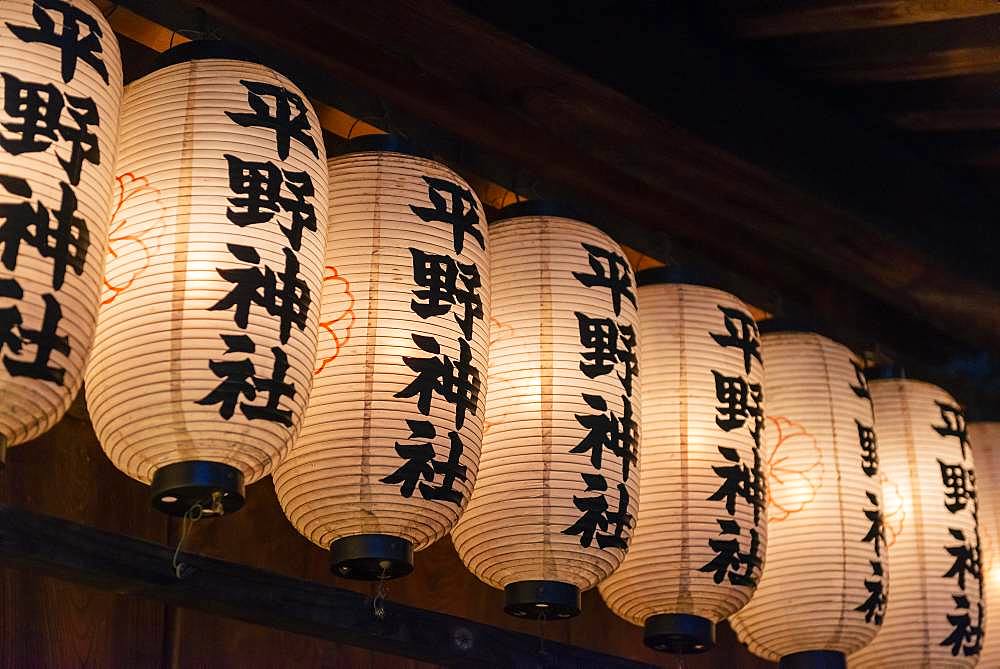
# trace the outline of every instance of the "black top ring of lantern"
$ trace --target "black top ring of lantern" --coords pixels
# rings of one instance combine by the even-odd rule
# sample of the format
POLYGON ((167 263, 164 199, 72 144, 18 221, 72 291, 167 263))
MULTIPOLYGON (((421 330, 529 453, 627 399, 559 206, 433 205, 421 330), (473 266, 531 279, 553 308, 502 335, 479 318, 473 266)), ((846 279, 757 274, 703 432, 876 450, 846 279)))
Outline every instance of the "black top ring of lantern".
POLYGON ((689 614, 668 613, 653 615, 646 619, 644 626, 644 642, 646 646, 658 651, 674 654, 698 654, 713 649, 716 643, 716 626, 712 621, 701 616, 689 614))
POLYGON ((199 39, 176 45, 158 55, 154 61, 152 72, 177 64, 199 60, 216 59, 234 60, 258 64, 263 64, 256 54, 242 46, 229 41, 212 39, 199 39))
POLYGON ((340 146, 333 149, 330 155, 339 156, 367 152, 390 152, 428 160, 432 159, 432 155, 412 140, 397 134, 374 133, 360 136, 350 139, 340 146))
POLYGON ((577 616, 581 611, 581 594, 577 586, 559 581, 543 580, 525 580, 511 583, 505 587, 505 612, 513 616, 525 618, 550 620, 565 619, 577 616))
POLYGON ((713 276, 709 272, 687 265, 672 265, 668 266, 651 268, 639 271, 635 274, 637 286, 658 285, 687 285, 698 286, 725 291, 717 277, 713 276))
POLYGON ((516 202, 505 206, 499 210, 496 216, 496 220, 502 220, 523 217, 545 216, 567 218, 586 222, 580 211, 571 204, 556 200, 533 199, 516 202))

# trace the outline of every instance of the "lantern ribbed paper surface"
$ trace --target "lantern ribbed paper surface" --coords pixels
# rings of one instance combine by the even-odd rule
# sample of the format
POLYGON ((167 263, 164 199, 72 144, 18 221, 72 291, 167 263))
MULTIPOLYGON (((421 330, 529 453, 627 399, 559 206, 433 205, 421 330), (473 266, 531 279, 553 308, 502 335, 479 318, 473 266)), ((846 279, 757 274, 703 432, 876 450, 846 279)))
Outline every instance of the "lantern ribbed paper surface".
POLYGON ((763 424, 761 388, 763 376, 757 328, 745 305, 732 295, 710 287, 672 284, 641 285, 641 365, 643 374, 641 498, 637 525, 630 551, 621 567, 599 586, 604 600, 615 613, 636 625, 647 624, 646 643, 679 652, 707 650, 713 637, 665 640, 656 630, 663 616, 696 616, 713 624, 742 608, 754 592, 767 542, 757 444, 763 424), (747 484, 737 491, 737 478, 747 484))
POLYGON ((239 60, 199 59, 195 42, 190 60, 163 67, 127 87, 123 107, 118 173, 131 186, 118 205, 115 236, 107 263, 104 299, 87 376, 88 405, 100 442, 113 463, 131 477, 147 483, 163 466, 192 461, 219 463, 238 469, 248 484, 266 475, 294 437, 309 395, 315 356, 326 232, 328 178, 320 125, 308 101, 290 81, 267 67, 239 60))
POLYGON ((975 469, 979 507, 980 532, 983 545, 983 571, 984 599, 991 608, 986 620, 983 638, 983 647, 979 667, 1000 667, 1000 618, 995 612, 1000 604, 1000 422, 973 422, 968 425, 969 438, 974 447, 976 465, 975 469))
POLYGON ((486 423, 479 477, 469 506, 452 533, 456 548, 469 569, 492 587, 508 589, 508 611, 520 615, 567 616, 577 611, 579 594, 607 577, 619 565, 626 552, 638 500, 638 469, 636 460, 639 384, 636 358, 638 334, 635 290, 630 270, 618 244, 589 224, 557 216, 522 216, 492 224, 493 307, 486 423))
MULTIPOLYGON (((476 478, 484 419, 485 380, 488 351, 490 276, 486 223, 481 204, 462 179, 447 167, 430 160, 393 151, 360 151, 330 160, 330 235, 314 391, 298 441, 274 473, 275 488, 283 510, 299 532, 321 547, 332 547, 336 571, 346 576, 366 578, 364 561, 339 562, 340 547, 351 545, 350 537, 384 536, 404 540, 420 551, 449 532, 467 502, 476 478)), ((404 557, 389 576, 402 575, 412 568, 404 557)))
POLYGON ((84 365, 93 339, 108 230, 122 90, 122 72, 117 39, 98 9, 87 0, 11 0, 0 3, 0 204, 0 394, 0 462, 4 448, 36 438, 61 418, 81 386, 84 365))
POLYGON ((881 505, 882 491, 870 393, 860 363, 849 349, 821 335, 807 332, 766 332, 762 338, 767 369, 765 388, 768 404, 768 424, 765 441, 769 493, 767 562, 753 600, 731 619, 735 632, 754 654, 773 660, 800 653, 833 652, 846 655, 865 646, 876 635, 884 619, 888 574, 881 505))
POLYGON ((981 595, 979 545, 975 511, 973 461, 961 409, 950 395, 934 385, 914 380, 882 379, 870 382, 879 441, 880 470, 885 474, 886 520, 892 578, 885 621, 881 631, 871 644, 849 657, 850 667, 860 669, 891 667, 971 667, 977 664, 982 639, 980 632, 985 613, 981 595))

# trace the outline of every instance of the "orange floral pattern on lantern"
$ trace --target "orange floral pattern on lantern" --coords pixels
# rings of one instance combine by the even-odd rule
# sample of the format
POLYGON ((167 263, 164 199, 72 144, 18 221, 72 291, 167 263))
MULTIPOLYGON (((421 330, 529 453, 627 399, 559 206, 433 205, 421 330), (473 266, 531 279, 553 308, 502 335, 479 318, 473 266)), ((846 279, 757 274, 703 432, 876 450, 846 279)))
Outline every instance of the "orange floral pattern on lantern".
POLYGON ((886 545, 889 547, 893 546, 897 538, 904 528, 906 519, 906 511, 903 498, 898 485, 879 471, 879 477, 883 492, 881 508, 883 509, 883 526, 885 534, 886 545))
POLYGON ((110 296, 103 298, 101 305, 109 304, 132 285, 149 267, 152 252, 144 238, 152 229, 162 222, 162 214, 163 208, 159 201, 160 190, 150 185, 148 178, 128 172, 115 177, 117 185, 117 197, 109 227, 109 237, 107 251, 112 257, 117 258, 127 250, 130 245, 135 245, 141 250, 145 257, 141 267, 132 272, 128 280, 120 284, 113 284, 106 276, 102 279, 105 287, 111 292, 110 296), (153 194, 155 206, 160 209, 161 215, 153 218, 154 223, 144 230, 125 235, 120 233, 128 223, 128 219, 119 219, 119 215, 125 203, 136 197, 153 194))
POLYGON ((821 485, 824 468, 822 454, 815 437, 802 425, 783 416, 767 416, 771 424, 765 434, 768 439, 767 459, 765 463, 768 486, 768 522, 780 522, 803 509, 814 500, 821 485), (805 464, 790 465, 787 453, 791 448, 806 449, 810 454, 805 464), (780 492, 775 494, 775 483, 781 484, 780 492))
POLYGON ((355 304, 355 298, 350 288, 350 281, 345 277, 341 276, 336 268, 332 266, 325 266, 326 272, 324 277, 323 304, 323 310, 337 314, 335 318, 320 322, 320 337, 330 335, 334 344, 334 350, 332 355, 323 358, 318 368, 314 371, 314 375, 320 374, 326 366, 337 358, 343 346, 348 343, 355 320, 354 308, 355 304))

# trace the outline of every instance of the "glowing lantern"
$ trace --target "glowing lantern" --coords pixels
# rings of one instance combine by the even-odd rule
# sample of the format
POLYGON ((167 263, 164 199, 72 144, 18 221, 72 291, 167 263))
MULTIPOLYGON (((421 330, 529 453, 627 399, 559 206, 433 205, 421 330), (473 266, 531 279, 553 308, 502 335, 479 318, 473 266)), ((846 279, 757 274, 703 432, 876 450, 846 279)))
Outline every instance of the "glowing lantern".
POLYGON ((634 624, 645 626, 645 641, 650 647, 677 653, 701 652, 714 646, 715 624, 747 604, 758 581, 767 540, 759 447, 764 421, 761 386, 764 377, 757 326, 744 303, 720 289, 693 284, 673 270, 648 270, 637 275, 642 312, 640 364, 643 372, 641 497, 638 521, 629 553, 621 567, 599 586, 604 600, 615 613, 634 624))
MULTIPOLYGON (((1000 422, 973 422, 968 424, 969 439, 974 446, 976 465, 975 469, 979 510, 980 531, 983 544, 982 566, 984 598, 992 607, 993 603, 1000 602, 1000 422)), ((978 666, 987 667, 1000 666, 1000 621, 993 612, 987 617, 983 637, 983 647, 978 666)))
POLYGON ((766 321, 761 324, 764 356, 767 363, 765 390, 768 401, 766 455, 769 494, 767 559, 763 575, 752 601, 731 619, 739 639, 755 654, 774 661, 781 659, 781 667, 845 667, 847 655, 867 645, 879 630, 885 613, 888 572, 882 516, 882 489, 871 396, 860 362, 849 349, 817 333, 783 328, 783 323, 766 321))
POLYGON ((0 4, 0 199, 0 399, 0 464, 6 448, 35 438, 55 424, 69 407, 83 380, 83 369, 93 338, 108 229, 122 89, 122 71, 117 39, 99 10, 86 0, 11 0, 0 4))
POLYGON ((870 382, 879 439, 880 469, 886 477, 886 523, 892 581, 883 629, 870 645, 849 657, 851 669, 930 666, 951 667, 975 667, 981 649, 984 614, 972 455, 962 410, 948 393, 931 384, 907 379, 881 379, 870 382))
POLYGON ((314 390, 300 438, 273 474, 282 509, 300 533, 321 547, 330 549, 334 572, 350 578, 377 579, 406 575, 413 569, 413 551, 425 548, 449 532, 468 500, 475 482, 482 437, 490 307, 490 265, 486 224, 481 204, 465 182, 453 170, 419 155, 396 138, 374 136, 353 141, 347 154, 330 160, 330 234, 314 390))
POLYGON ((287 78, 262 65, 232 57, 225 44, 195 41, 167 52, 154 72, 126 87, 117 170, 131 187, 120 203, 105 276, 106 289, 86 380, 90 413, 104 450, 117 467, 140 482, 152 482, 154 505, 169 513, 183 514, 196 503, 231 512, 242 504, 244 485, 265 476, 295 436, 310 392, 315 355, 326 231, 327 173, 320 124, 307 99, 287 78))
POLYGON ((637 443, 639 383, 636 359, 638 329, 635 292, 630 269, 618 244, 595 228, 539 203, 519 203, 501 212, 506 219, 491 225, 493 308, 485 430, 479 476, 471 502, 453 532, 454 544, 467 567, 486 583, 505 590, 508 614, 551 618, 566 617, 579 613, 580 593, 606 578, 620 563, 628 549, 638 494, 637 443))

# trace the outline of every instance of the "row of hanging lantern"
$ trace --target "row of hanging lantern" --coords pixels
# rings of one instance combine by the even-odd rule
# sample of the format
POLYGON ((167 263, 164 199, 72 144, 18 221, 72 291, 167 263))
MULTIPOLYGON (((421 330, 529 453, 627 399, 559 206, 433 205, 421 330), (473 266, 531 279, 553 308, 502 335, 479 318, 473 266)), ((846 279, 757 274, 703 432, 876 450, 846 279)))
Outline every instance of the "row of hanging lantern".
POLYGON ((754 654, 794 667, 883 666, 974 666, 984 636, 984 590, 996 583, 1000 509, 977 491, 969 437, 977 445, 986 492, 1000 476, 991 445, 1000 438, 1000 424, 967 425, 955 400, 936 386, 897 377, 867 381, 861 363, 847 348, 802 326, 755 320, 739 298, 669 269, 633 274, 618 243, 568 210, 519 202, 487 229, 482 204, 458 174, 391 137, 364 138, 327 163, 319 122, 307 98, 284 76, 217 42, 193 42, 164 53, 155 71, 123 90, 117 42, 105 19, 87 0, 17 0, 0 5, 0 61, 4 106, 0 132, 0 353, 0 449, 33 439, 59 420, 86 375, 89 409, 102 446, 117 468, 152 487, 154 505, 170 514, 232 512, 242 506, 244 486, 272 473, 281 507, 300 533, 331 553, 334 572, 375 581, 412 571, 414 553, 451 533, 461 559, 482 581, 505 590, 508 613, 547 620, 577 615, 581 591, 595 587, 615 614, 644 628, 648 646, 677 653, 705 651, 714 644, 715 624, 726 618, 754 654))

